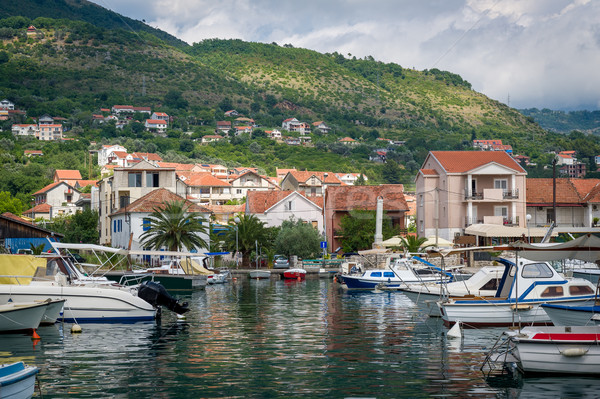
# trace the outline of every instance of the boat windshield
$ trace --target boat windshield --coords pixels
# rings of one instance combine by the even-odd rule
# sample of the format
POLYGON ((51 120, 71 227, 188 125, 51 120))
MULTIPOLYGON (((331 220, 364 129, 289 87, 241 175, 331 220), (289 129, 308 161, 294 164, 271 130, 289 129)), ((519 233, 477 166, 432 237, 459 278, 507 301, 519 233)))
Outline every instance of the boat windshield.
POLYGON ((533 263, 531 264, 527 264, 522 267, 522 271, 521 273, 523 278, 550 278, 554 275, 552 271, 546 263, 533 263))

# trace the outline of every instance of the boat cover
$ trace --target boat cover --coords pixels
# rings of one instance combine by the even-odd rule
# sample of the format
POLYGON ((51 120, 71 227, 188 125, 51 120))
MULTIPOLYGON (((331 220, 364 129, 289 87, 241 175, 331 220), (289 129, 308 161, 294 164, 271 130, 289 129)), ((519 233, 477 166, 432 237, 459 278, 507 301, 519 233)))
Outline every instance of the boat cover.
POLYGON ((17 278, 15 277, 0 277, 0 284, 17 284, 26 285, 30 283, 32 278, 36 273, 38 267, 44 269, 44 274, 45 276, 46 258, 38 258, 32 255, 22 255, 0 254, 0 276, 30 276, 17 278))

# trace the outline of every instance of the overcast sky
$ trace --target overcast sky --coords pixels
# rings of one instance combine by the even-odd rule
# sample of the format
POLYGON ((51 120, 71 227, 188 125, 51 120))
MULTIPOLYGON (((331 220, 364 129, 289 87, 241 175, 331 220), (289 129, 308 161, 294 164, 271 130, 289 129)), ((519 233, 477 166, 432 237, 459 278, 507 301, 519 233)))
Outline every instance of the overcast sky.
POLYGON ((546 108, 566 110, 581 109, 600 110, 600 1, 596 0, 92 0, 99 5, 163 30, 191 44, 209 38, 238 38, 246 41, 285 44, 326 52, 337 52, 362 58, 368 54, 378 60, 420 70, 435 68, 457 73, 472 84, 474 90, 516 108, 546 108))

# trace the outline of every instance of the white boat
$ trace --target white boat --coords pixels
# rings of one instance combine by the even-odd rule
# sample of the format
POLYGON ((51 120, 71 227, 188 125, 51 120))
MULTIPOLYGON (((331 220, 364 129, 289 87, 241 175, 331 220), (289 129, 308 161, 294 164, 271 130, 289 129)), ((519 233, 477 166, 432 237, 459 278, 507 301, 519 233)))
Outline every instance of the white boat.
MULTIPOLYGON (((123 287, 114 283, 98 282, 78 279, 75 269, 68 258, 56 257, 46 258, 46 269, 39 268, 33 280, 22 278, 23 274, 15 272, 22 277, 16 277, 17 283, 13 284, 0 284, 0 303, 12 302, 17 303, 51 300, 65 300, 62 314, 58 320, 70 322, 129 322, 154 320, 157 313, 157 307, 162 304, 155 301, 151 304, 153 297, 148 301, 139 297, 138 292, 142 286, 123 287)), ((28 262, 35 262, 36 258, 26 255, 0 255, 6 257, 21 257, 17 259, 10 259, 15 263, 22 263, 25 268, 28 262)), ((174 307, 173 300, 165 301, 174 307)))
POLYGON ((231 272, 227 269, 222 269, 216 273, 207 276, 207 280, 208 284, 223 284, 227 282, 231 277, 231 272))
POLYGON ((0 398, 16 399, 29 398, 33 396, 35 387, 35 379, 40 370, 34 366, 26 366, 22 361, 10 364, 0 365, 0 398))
POLYGON ((546 325, 551 324, 551 320, 540 305, 546 303, 566 304, 586 301, 594 298, 595 286, 587 280, 581 279, 566 279, 558 273, 546 262, 527 260, 519 257, 518 266, 513 262, 505 259, 500 260, 506 267, 496 295, 492 297, 454 298, 438 302, 442 319, 445 325, 449 326, 459 321, 466 327, 501 326, 508 326, 517 324, 530 325, 546 325))
POLYGON ((420 308, 427 312, 428 316, 440 317, 440 312, 437 302, 446 297, 493 296, 497 291, 502 276, 504 271, 504 266, 485 266, 468 279, 460 281, 455 281, 443 284, 437 283, 415 284, 409 284, 405 286, 400 286, 399 290, 416 304, 420 308))
POLYGON ((512 354, 517 361, 517 365, 523 373, 550 373, 588 375, 600 375, 600 326, 576 326, 572 327, 556 326, 549 327, 526 327, 519 330, 514 330, 505 332, 510 341, 510 349, 512 354))
POLYGON ((361 274, 342 274, 337 276, 342 280, 344 288, 350 290, 374 290, 377 286, 389 289, 397 289, 408 284, 448 281, 452 276, 450 273, 446 273, 436 266, 416 256, 409 257, 396 256, 388 258, 388 266, 384 269, 370 269, 361 274))
POLYGON ((28 331, 38 328, 49 304, 48 302, 32 302, 17 303, 11 302, 0 305, 0 332, 19 331, 28 331))
POLYGON ((267 270, 255 269, 257 270, 252 270, 249 275, 251 279, 269 279, 271 275, 271 271, 267 270))
POLYGON ((555 326, 587 326, 600 325, 600 307, 595 300, 587 302, 579 303, 576 305, 550 304, 543 304, 542 307, 552 321, 555 326))
POLYGON ((64 303, 66 302, 66 299, 53 299, 49 298, 44 301, 49 303, 39 325, 51 325, 55 323, 60 317, 63 312, 64 303))

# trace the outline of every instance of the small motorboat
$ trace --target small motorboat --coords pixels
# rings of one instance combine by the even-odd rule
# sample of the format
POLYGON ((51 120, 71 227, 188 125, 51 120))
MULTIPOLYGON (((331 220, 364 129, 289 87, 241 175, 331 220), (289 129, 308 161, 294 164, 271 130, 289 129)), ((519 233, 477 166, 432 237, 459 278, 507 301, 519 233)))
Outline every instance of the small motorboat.
POLYGON ((67 300, 63 298, 59 299, 55 299, 49 298, 44 301, 48 303, 48 305, 40 323, 40 325, 51 325, 55 323, 60 317, 63 311, 65 301, 67 300))
POLYGON ((224 284, 230 279, 231 275, 230 271, 227 269, 222 269, 216 273, 207 276, 207 283, 210 284, 224 284))
POLYGON ((300 280, 305 279, 307 273, 305 269, 297 268, 292 268, 284 271, 283 275, 284 279, 297 279, 295 280, 302 279, 300 280))
POLYGON ((513 330, 505 332, 509 339, 511 346, 511 353, 517 360, 517 365, 523 373, 552 373, 563 374, 596 375, 600 374, 600 326, 576 326, 570 327, 554 326, 552 327, 525 327, 519 331, 513 330))
POLYGON ((49 302, 42 301, 42 302, 7 303, 0 306, 0 332, 19 331, 29 331, 38 328, 49 304, 49 302))
POLYGON ((596 326, 600 325, 600 306, 596 304, 596 300, 591 300, 586 302, 582 302, 577 304, 541 304, 542 307, 555 326, 596 326))
POLYGON ((23 362, 17 362, 12 364, 0 365, 0 398, 11 398, 15 399, 20 398, 29 398, 33 396, 35 387, 35 380, 36 374, 40 371, 38 367, 25 365, 23 362))
POLYGON ((269 279, 271 275, 271 271, 269 270, 265 270, 258 269, 250 271, 249 276, 252 279, 269 279))

